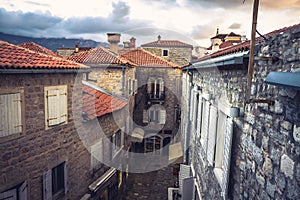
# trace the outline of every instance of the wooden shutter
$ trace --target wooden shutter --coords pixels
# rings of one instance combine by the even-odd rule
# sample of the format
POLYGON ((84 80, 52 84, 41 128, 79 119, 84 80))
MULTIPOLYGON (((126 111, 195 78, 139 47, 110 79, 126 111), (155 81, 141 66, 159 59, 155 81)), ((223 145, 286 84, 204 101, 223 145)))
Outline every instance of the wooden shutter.
POLYGON ((180 164, 179 179, 179 190, 181 195, 183 192, 183 180, 187 178, 190 178, 191 176, 191 167, 188 165, 180 164))
POLYGON ((51 169, 49 170, 45 173, 43 175, 43 200, 52 200, 52 171, 51 169))
POLYGON ((134 81, 134 91, 133 89, 135 95, 136 93, 137 95, 138 89, 138 82, 136 78, 134 81))
POLYGON ((16 94, 12 94, 0 95, 0 137, 10 135, 16 133, 22 132, 23 127, 22 123, 21 106, 21 94, 19 93, 14 93, 16 94))
POLYGON ((154 82, 150 79, 148 79, 147 87, 147 91, 149 94, 153 91, 151 89, 152 87, 152 82, 154 82))
POLYGON ((67 87, 63 87, 59 89, 59 103, 58 101, 60 109, 59 110, 59 114, 58 123, 62 123, 67 121, 68 108, 67 95, 67 87))
POLYGON ((48 90, 47 93, 47 107, 48 117, 47 115, 48 126, 50 126, 55 125, 59 123, 60 113, 59 109, 60 109, 58 102, 59 102, 59 91, 58 89, 54 89, 52 90, 48 90))
POLYGON ((232 118, 228 117, 227 116, 226 124, 226 128, 224 146, 224 152, 222 168, 223 169, 222 180, 222 186, 221 186, 224 199, 227 199, 228 187, 229 177, 230 169, 231 151, 232 142, 233 132, 233 122, 232 118))
POLYGON ((17 189, 15 188, 1 193, 0 194, 0 200, 17 200, 17 189))
POLYGON ((182 197, 182 200, 193 200, 194 194, 195 191, 193 190, 195 189, 194 182, 194 177, 191 177, 183 179, 182 197))
POLYGON ((193 112, 194 98, 194 90, 192 89, 190 93, 190 98, 191 98, 190 102, 191 100, 189 107, 190 105, 189 109, 190 115, 190 119, 188 120, 192 121, 193 119, 193 112))
POLYGON ((148 123, 149 122, 149 118, 148 111, 147 110, 143 110, 143 123, 148 123))
POLYGON ((199 95, 198 110, 197 109, 198 115, 197 120, 196 124, 197 123, 196 138, 199 139, 200 139, 201 128, 202 112, 202 97, 203 96, 199 95))
POLYGON ((20 187, 19 188, 19 200, 27 200, 28 198, 28 186, 27 181, 24 181, 20 187))
POLYGON ((209 112, 210 107, 210 103, 208 101, 204 100, 203 103, 202 118, 201 135, 201 140, 200 140, 204 151, 206 155, 207 143, 208 132, 209 124, 209 116, 210 110, 209 112))
POLYGON ((165 124, 166 122, 166 110, 159 110, 159 124, 165 124))
POLYGON ((164 91, 164 82, 161 78, 160 83, 160 91, 158 92, 160 92, 159 96, 161 97, 163 95, 164 91))
POLYGON ((207 158, 210 165, 213 166, 214 160, 215 147, 216 141, 217 123, 217 116, 218 118, 217 112, 217 108, 213 107, 215 106, 210 106, 210 110, 209 125, 209 132, 207 148, 207 158))
POLYGON ((216 144, 215 161, 215 167, 220 168, 221 170, 222 166, 223 155, 224 147, 224 138, 226 127, 226 121, 227 117, 223 112, 219 111, 218 118, 217 136, 216 140, 216 144))

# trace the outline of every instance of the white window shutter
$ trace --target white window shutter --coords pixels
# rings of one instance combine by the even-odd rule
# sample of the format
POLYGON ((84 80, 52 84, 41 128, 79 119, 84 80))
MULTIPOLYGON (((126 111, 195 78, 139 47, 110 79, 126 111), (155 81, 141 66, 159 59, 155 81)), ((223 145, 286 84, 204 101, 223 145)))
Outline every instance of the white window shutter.
POLYGON ((200 94, 199 96, 198 108, 197 113, 198 111, 197 123, 196 138, 199 139, 200 139, 201 128, 202 112, 202 97, 200 94))
POLYGON ((8 106, 7 99, 6 95, 0 95, 0 136, 4 136, 9 135, 9 131, 8 124, 9 126, 8 117, 8 106))
POLYGON ((69 185, 67 185, 68 181, 68 175, 67 166, 67 162, 65 162, 64 165, 64 190, 65 194, 67 194, 68 188, 67 186, 69 185))
POLYGON ((192 121, 193 117, 193 112, 194 98, 194 91, 195 90, 191 89, 190 96, 190 102, 191 100, 190 105, 189 109, 190 108, 189 110, 190 114, 190 119, 188 120, 192 121))
POLYGON ((214 157, 216 141, 217 123, 217 117, 218 117, 217 113, 218 111, 216 110, 218 109, 213 106, 210 106, 209 128, 209 132, 207 148, 207 158, 210 165, 213 166, 214 161, 214 157))
POLYGON ((137 94, 138 90, 138 80, 136 78, 134 81, 134 94, 137 94))
POLYGON ((222 186, 221 186, 224 199, 227 199, 228 186, 230 169, 231 151, 232 142, 233 132, 233 122, 232 118, 228 117, 226 121, 226 130, 225 135, 224 152, 223 161, 222 170, 223 168, 222 186))
POLYGON ((24 181, 20 187, 19 188, 19 200, 27 200, 28 198, 28 186, 27 181, 24 181))
POLYGON ((204 151, 206 155, 207 145, 208 132, 209 124, 209 116, 210 110, 209 112, 210 107, 210 103, 208 101, 204 100, 203 101, 202 119, 201 134, 201 140, 200 140, 204 151))
POLYGON ((226 123, 227 117, 223 112, 219 111, 218 118, 217 136, 216 140, 217 146, 216 144, 215 155, 216 153, 215 160, 215 167, 220 168, 222 168, 223 157, 224 147, 224 139, 226 128, 226 123))
POLYGON ((52 200, 52 171, 51 169, 49 170, 45 173, 43 175, 43 200, 52 200))
POLYGON ((20 93, 15 93, 17 94, 13 94, 7 95, 8 99, 8 103, 9 105, 8 109, 9 115, 8 121, 9 127, 9 134, 11 134, 18 133, 22 131, 22 127, 21 112, 21 97, 20 93))
POLYGON ((162 80, 160 80, 160 96, 162 96, 164 91, 164 81, 162 80))
POLYGON ((49 126, 58 124, 59 123, 60 113, 59 108, 60 108, 58 103, 59 99, 59 90, 55 89, 53 90, 48 90, 47 93, 48 113, 47 119, 48 123, 49 126))
POLYGON ((148 79, 147 88, 147 92, 149 93, 153 92, 151 91, 152 83, 153 81, 150 79, 148 79))
POLYGON ((149 122, 149 118, 148 111, 147 110, 143 110, 143 123, 148 123, 149 122))
POLYGON ((179 179, 179 190, 181 195, 183 192, 183 180, 187 178, 190 178, 191 176, 191 167, 188 165, 180 164, 179 179))
POLYGON ((15 188, 1 193, 0 194, 0 200, 17 200, 17 189, 15 188))
POLYGON ((67 109, 68 110, 67 93, 67 87, 62 87, 61 89, 60 87, 59 94, 59 103, 58 101, 60 109, 59 110, 58 123, 62 123, 67 121, 68 113, 67 109))
POLYGON ((166 110, 160 110, 159 113, 159 124, 165 124, 166 120, 166 110))

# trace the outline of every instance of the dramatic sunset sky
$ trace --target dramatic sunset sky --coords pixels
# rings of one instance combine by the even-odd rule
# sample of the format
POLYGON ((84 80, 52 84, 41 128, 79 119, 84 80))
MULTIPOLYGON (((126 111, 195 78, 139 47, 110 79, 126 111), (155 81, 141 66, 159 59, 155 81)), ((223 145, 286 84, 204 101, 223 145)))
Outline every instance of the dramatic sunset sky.
MULTIPOLYGON (((122 34, 121 40, 125 41, 134 36, 137 40, 138 45, 156 40, 159 33, 163 39, 177 39, 194 45, 209 46, 210 42, 209 38, 215 35, 218 26, 221 33, 228 33, 233 32, 244 35, 250 38, 252 15, 253 0, 232 0, 129 0, 84 0, 80 1, 68 0, 1 0, 0 5, 0 32, 38 37, 60 37, 71 38, 78 37, 100 41, 106 41, 106 32, 117 32, 122 34)), ((257 28, 260 33, 265 34, 276 29, 300 23, 300 0, 260 0, 258 20, 257 28)))

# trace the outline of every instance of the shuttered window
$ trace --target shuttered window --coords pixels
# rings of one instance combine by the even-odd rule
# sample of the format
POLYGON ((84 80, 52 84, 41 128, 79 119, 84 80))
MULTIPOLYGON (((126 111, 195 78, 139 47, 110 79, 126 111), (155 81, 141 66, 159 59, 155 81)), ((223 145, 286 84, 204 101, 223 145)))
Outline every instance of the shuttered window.
POLYGON ((159 110, 159 124, 165 124, 166 120, 166 110, 159 110))
POLYGON ((209 126, 209 119, 210 109, 210 105, 209 101, 203 99, 203 103, 202 116, 201 135, 201 137, 200 141, 203 149, 206 155, 207 145, 208 134, 209 126))
POLYGON ((23 128, 22 122, 21 101, 21 94, 19 93, 14 93, 12 94, 1 94, 0 97, 0 137, 2 137, 22 132, 23 128))
POLYGON ((64 162, 49 170, 43 174, 43 200, 50 200, 55 199, 62 195, 66 194, 67 190, 67 175, 66 162, 64 162))
POLYGON ((230 169, 231 149, 232 142, 233 128, 233 122, 232 118, 228 116, 221 111, 219 111, 218 114, 218 118, 217 133, 216 142, 215 163, 215 167, 214 171, 221 187, 223 197, 226 198, 228 189, 229 173, 230 169))
POLYGON ((164 82, 162 78, 152 77, 150 77, 147 82, 147 91, 151 99, 159 99, 163 97, 164 93, 164 82))
POLYGON ((46 127, 48 127, 64 123, 66 123, 68 118, 68 113, 67 108, 68 110, 67 97, 67 87, 65 84, 64 86, 46 87, 45 88, 45 92, 46 102, 45 100, 46 108, 46 127))
POLYGON ((207 148, 207 159, 210 165, 213 166, 214 161, 214 157, 216 142, 217 124, 217 117, 218 117, 217 113, 217 108, 213 106, 210 106, 210 110, 209 125, 209 132, 207 148))
POLYGON ((91 168, 92 172, 96 172, 101 167, 103 159, 103 142, 101 138, 97 143, 91 146, 91 152, 90 150, 91 156, 91 168))

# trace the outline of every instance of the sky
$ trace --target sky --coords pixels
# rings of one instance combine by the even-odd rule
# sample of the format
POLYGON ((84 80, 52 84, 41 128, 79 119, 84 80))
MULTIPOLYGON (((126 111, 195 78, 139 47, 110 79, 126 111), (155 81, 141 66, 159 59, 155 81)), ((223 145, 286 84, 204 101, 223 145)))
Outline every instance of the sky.
MULTIPOLYGON (((128 41, 131 37, 135 37, 138 46, 145 43, 156 41, 159 34, 165 40, 179 40, 197 46, 209 47, 210 43, 210 38, 216 34, 217 27, 220 33, 228 33, 232 32, 250 37, 252 21, 253 0, 143 0, 85 0, 81 1, 67 0, 1 0, 0 5, 0 32, 19 35, 37 37, 54 37, 77 38, 92 39, 101 42, 106 42, 107 38, 106 33, 111 32, 121 33, 121 42, 128 41)), ((260 33, 265 34, 274 30, 300 23, 300 0, 260 0, 258 15, 257 29, 260 33)))

